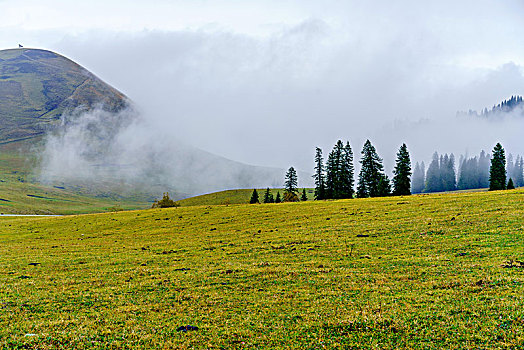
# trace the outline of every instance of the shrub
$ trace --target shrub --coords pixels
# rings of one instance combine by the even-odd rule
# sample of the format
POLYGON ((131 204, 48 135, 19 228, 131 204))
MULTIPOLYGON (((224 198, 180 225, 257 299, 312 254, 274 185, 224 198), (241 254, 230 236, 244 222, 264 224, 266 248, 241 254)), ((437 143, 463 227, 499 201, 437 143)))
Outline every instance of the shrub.
POLYGON ((167 192, 163 194, 163 198, 160 200, 154 202, 152 206, 152 208, 161 208, 178 207, 181 205, 180 204, 169 198, 169 196, 168 192, 167 192))

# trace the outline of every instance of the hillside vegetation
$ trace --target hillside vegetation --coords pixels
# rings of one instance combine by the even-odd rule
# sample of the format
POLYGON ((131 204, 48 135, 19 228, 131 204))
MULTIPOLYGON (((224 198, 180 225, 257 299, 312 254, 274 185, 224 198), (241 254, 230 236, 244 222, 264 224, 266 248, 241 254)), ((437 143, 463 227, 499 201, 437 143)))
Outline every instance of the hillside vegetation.
POLYGON ((507 191, 257 205, 202 206, 52 218, 0 218, 0 348, 178 348, 286 348, 303 349, 334 348, 519 348, 524 346, 524 287, 523 190, 507 191), (188 325, 198 328, 185 332, 176 329, 188 325))
POLYGON ((52 127, 66 111, 71 111, 80 106, 90 108, 96 105, 103 105, 104 109, 111 111, 118 111, 127 105, 127 98, 121 93, 99 79, 94 75, 76 63, 58 54, 46 50, 22 48, 20 49, 0 50, 0 120, 2 126, 0 130, 0 143, 30 138, 42 134, 52 127))

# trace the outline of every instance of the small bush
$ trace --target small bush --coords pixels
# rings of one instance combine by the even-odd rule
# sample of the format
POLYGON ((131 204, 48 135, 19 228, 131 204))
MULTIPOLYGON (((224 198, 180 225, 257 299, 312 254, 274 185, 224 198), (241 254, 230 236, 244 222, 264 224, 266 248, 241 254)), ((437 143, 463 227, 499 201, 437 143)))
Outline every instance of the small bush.
POLYGON ((167 192, 163 194, 163 198, 160 200, 154 202, 152 206, 152 208, 161 208, 178 207, 181 205, 180 204, 169 198, 169 196, 168 192, 167 192))

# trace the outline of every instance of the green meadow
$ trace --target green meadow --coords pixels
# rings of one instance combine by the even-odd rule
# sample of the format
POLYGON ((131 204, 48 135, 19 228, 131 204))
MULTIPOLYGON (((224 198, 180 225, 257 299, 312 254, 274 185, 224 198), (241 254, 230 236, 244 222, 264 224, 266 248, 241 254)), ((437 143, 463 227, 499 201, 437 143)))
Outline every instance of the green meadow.
POLYGON ((0 224, 0 348, 41 349, 221 349, 240 348, 267 349, 406 349, 483 349, 490 348, 511 349, 524 348, 524 190, 430 195, 279 204, 198 206, 46 218, 2 217, 0 224), (199 328, 185 332, 176 329, 188 325, 199 328))

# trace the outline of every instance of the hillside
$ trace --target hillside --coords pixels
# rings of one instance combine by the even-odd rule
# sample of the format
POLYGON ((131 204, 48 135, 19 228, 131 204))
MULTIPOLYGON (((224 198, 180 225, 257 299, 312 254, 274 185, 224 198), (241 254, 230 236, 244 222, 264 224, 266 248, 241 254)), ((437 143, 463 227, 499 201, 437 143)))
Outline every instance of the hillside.
POLYGON ((437 349, 518 348, 523 346, 522 300, 524 293, 523 190, 506 191, 261 205, 206 206, 52 218, 0 218, 0 304, 0 348, 161 348, 192 349, 215 348, 307 349, 368 348, 392 349, 419 348, 437 349))
POLYGON ((89 109, 96 105, 100 105, 106 110, 115 112, 123 108, 128 102, 124 95, 99 79, 93 74, 74 62, 56 53, 44 50, 20 48, 20 49, 0 50, 0 142, 7 142, 31 137, 42 134, 60 119, 63 113, 82 106, 89 109))
MULTIPOLYGON (((78 64, 59 54, 45 50, 21 48, 0 51, 0 145, 10 146, 0 148, 5 160, 0 169, 0 176, 10 179, 9 174, 24 173, 24 182, 14 182, 15 187, 7 186, 1 195, 18 199, 8 202, 10 212, 40 212, 69 213, 80 208, 70 208, 51 200, 43 206, 41 201, 27 201, 25 197, 9 193, 10 189, 18 188, 21 193, 35 191, 23 188, 30 185, 44 192, 54 191, 58 188, 66 188, 70 193, 93 199, 96 209, 100 207, 99 202, 117 201, 126 207, 141 207, 159 197, 165 191, 170 191, 173 197, 178 198, 225 189, 258 186, 274 186, 283 182, 284 170, 248 165, 230 160, 173 140, 169 132, 169 138, 159 139, 157 133, 149 130, 143 116, 136 111, 131 100, 78 64)), ((309 179, 309 174, 303 177, 309 179)))
MULTIPOLYGON (((237 189, 235 190, 226 190, 192 197, 176 201, 181 206, 193 206, 216 205, 243 204, 248 204, 254 189, 237 189)), ((282 189, 277 189, 271 188, 270 192, 275 199, 278 191, 282 197, 285 191, 282 189)), ((314 189, 307 189, 306 192, 309 201, 314 199, 314 189)), ((257 190, 261 203, 266 189, 259 188, 257 190)), ((302 189, 300 189, 300 194, 302 193, 302 189)))

